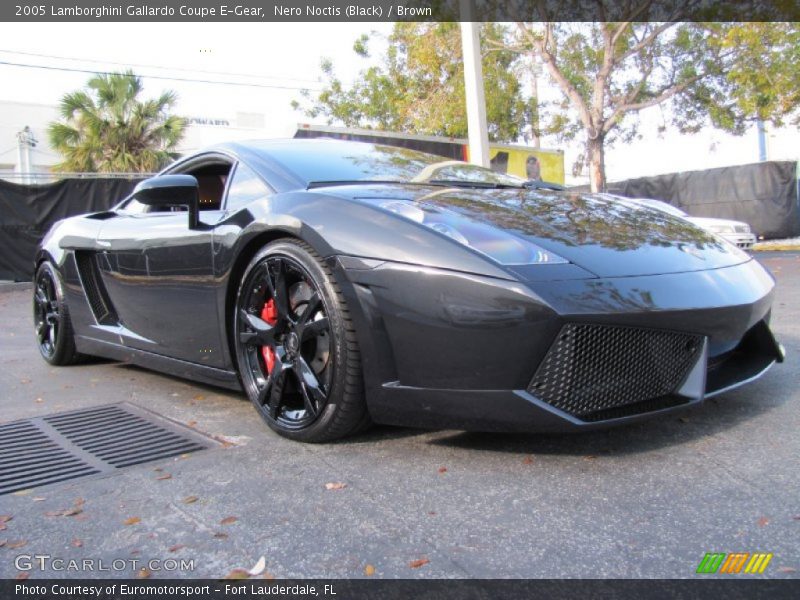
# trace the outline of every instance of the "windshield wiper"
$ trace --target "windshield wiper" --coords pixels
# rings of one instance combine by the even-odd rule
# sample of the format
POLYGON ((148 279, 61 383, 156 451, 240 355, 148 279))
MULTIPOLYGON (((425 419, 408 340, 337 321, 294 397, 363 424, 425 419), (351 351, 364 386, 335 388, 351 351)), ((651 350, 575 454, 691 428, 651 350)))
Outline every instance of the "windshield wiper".
POLYGON ((545 181, 539 180, 528 180, 523 184, 525 188, 530 189, 541 189, 555 191, 564 191, 567 189, 563 185, 552 182, 545 181))
POLYGON ((324 187, 357 185, 384 185, 388 184, 397 185, 440 185, 427 182, 419 182, 395 180, 333 180, 329 181, 314 181, 307 183, 307 190, 324 187))
POLYGON ((507 184, 503 183, 460 180, 442 180, 437 179, 433 180, 429 180, 425 183, 436 185, 441 185, 451 187, 458 187, 484 189, 523 189, 522 185, 507 184))
POLYGON ((389 180, 347 180, 315 181, 309 182, 306 189, 311 189, 336 186, 363 185, 404 185, 427 186, 471 188, 480 189, 523 189, 523 185, 516 185, 500 183, 468 181, 464 180, 435 180, 415 181, 389 180))

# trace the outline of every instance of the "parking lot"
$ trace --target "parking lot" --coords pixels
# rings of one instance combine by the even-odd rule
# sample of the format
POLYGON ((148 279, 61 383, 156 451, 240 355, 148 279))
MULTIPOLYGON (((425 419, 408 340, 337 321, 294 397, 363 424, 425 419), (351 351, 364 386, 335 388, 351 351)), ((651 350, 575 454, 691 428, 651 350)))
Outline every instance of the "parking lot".
MULTIPOLYGON (((223 442, 210 449, 96 476, 0 496, 0 515, 8 516, 0 533, 0 577, 16 577, 15 556, 43 554, 65 559, 194 559, 193 571, 150 571, 150 577, 223 577, 236 568, 252 568, 263 555, 267 577, 500 577, 504 578, 691 577, 706 552, 773 552, 765 577, 800 577, 800 388, 800 251, 758 254, 778 279, 772 326, 787 352, 787 361, 756 383, 712 400, 686 414, 614 430, 580 435, 503 435, 377 427, 358 437, 329 445, 300 445, 272 434, 241 395, 116 363, 102 362, 54 369, 41 360, 34 343, 29 307, 30 290, 8 285, 0 294, 0 391, 3 422, 124 401, 143 407, 223 442)), ((79 576, 75 571, 30 571, 30 578, 79 576)), ((133 577, 137 570, 127 567, 95 575, 133 577)))

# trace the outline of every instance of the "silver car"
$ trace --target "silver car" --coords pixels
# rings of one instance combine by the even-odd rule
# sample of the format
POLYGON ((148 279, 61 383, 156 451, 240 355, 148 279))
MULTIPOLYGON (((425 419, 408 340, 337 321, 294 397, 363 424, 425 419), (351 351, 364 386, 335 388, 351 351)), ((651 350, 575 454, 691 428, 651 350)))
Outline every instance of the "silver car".
POLYGON ((751 249, 757 240, 756 235, 751 231, 751 227, 746 223, 728 219, 701 217, 693 217, 682 210, 661 200, 641 198, 627 198, 610 194, 604 194, 608 197, 629 203, 648 206, 685 219, 710 232, 720 236, 741 249, 747 250, 751 249))

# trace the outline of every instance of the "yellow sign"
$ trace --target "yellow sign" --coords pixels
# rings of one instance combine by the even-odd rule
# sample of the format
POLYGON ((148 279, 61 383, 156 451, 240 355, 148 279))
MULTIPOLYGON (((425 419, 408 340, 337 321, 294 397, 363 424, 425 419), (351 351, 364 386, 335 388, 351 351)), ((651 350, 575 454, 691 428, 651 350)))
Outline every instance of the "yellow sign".
POLYGON ((525 179, 538 179, 563 185, 565 180, 563 153, 551 151, 528 149, 519 147, 491 146, 489 151, 492 170, 518 176, 525 179))

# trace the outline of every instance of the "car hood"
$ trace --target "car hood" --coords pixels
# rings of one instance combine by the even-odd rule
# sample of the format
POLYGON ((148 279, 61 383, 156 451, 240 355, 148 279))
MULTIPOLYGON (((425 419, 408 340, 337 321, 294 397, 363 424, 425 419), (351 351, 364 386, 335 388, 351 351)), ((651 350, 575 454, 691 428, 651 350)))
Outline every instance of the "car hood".
POLYGON ((366 189, 350 188, 351 198, 380 206, 387 200, 396 199, 409 200, 431 208, 455 213, 466 222, 489 224, 532 242, 601 277, 650 275, 715 269, 747 262, 750 258, 747 254, 683 219, 650 207, 617 202, 602 196, 584 193, 510 189, 486 190, 389 185, 366 189))

